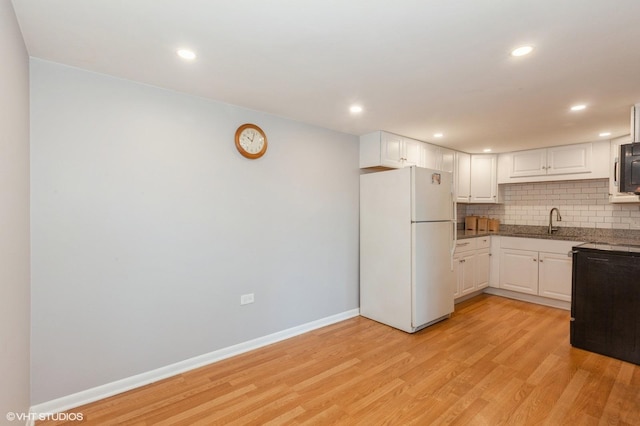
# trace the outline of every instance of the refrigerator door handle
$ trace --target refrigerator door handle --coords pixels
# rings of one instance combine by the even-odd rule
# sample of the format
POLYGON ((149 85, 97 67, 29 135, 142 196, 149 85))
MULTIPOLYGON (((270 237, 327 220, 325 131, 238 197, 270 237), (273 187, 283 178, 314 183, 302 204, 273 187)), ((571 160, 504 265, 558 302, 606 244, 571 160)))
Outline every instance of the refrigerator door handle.
POLYGON ((457 221, 453 219, 452 224, 452 234, 450 252, 450 270, 454 272, 454 255, 457 242, 457 221))
POLYGON ((452 223, 453 229, 451 241, 450 254, 450 270, 454 272, 454 255, 457 242, 457 204, 454 200, 453 195, 453 182, 452 185, 452 190, 451 199, 453 206, 453 214, 452 223))

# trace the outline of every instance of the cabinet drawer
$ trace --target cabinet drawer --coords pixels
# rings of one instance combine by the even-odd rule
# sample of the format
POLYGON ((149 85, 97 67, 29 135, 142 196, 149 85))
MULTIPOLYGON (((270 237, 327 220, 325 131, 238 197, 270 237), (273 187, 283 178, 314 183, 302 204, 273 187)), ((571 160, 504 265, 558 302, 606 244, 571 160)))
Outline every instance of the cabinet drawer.
POLYGON ((466 238, 468 239, 458 240, 456 241, 456 245, 455 252, 458 253, 476 249, 477 243, 478 238, 466 238))
POLYGON ((476 242, 476 247, 477 249, 490 248, 491 242, 491 240, 489 236, 484 236, 486 237, 479 237, 474 239, 478 242, 476 242))

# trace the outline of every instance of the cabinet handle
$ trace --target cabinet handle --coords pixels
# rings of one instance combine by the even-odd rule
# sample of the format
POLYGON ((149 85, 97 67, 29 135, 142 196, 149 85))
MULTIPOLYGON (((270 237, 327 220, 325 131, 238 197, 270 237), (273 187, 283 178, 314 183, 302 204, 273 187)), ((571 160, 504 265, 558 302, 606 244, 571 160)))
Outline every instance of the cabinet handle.
POLYGON ((537 259, 533 258, 535 259, 531 259, 535 262, 537 262, 537 259))
POLYGON ((543 262, 542 258, 541 260, 539 260, 540 263, 544 263, 543 262))
POLYGON ((457 243, 456 246, 458 247, 465 246, 471 244, 468 242, 464 242, 466 243, 457 243))

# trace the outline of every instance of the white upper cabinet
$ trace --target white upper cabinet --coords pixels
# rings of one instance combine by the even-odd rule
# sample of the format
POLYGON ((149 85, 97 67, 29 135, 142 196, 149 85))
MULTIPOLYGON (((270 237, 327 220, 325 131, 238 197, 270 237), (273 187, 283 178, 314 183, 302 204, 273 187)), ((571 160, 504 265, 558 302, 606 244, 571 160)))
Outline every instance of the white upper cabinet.
POLYGON ((455 171, 456 199, 458 203, 498 203, 497 166, 497 159, 495 155, 488 154, 470 155, 465 153, 457 152, 456 155, 456 173, 455 171))
POLYGON ((454 151, 424 142, 382 131, 378 131, 360 136, 360 168, 384 167, 389 168, 399 168, 415 166, 453 172, 454 159, 454 151))
MULTIPOLYGON (((418 141, 407 138, 402 138, 402 143, 403 149, 401 149, 403 167, 407 167, 416 165, 418 166, 422 166, 421 164, 424 150, 423 143, 418 141)), ((393 138, 389 138, 395 142, 397 137, 393 138)))
POLYGON ((422 143, 423 146, 420 166, 423 167, 433 169, 439 169, 438 162, 439 150, 437 146, 425 143, 422 143))
POLYGON ((460 203, 468 203, 470 202, 471 158, 470 154, 460 152, 456 152, 455 157, 455 170, 454 177, 455 175, 456 201, 460 203))
POLYGON ((514 177, 547 175, 581 173, 587 173, 591 171, 592 148, 592 143, 556 147, 544 149, 539 149, 512 153, 512 164, 510 176, 514 177))
POLYGON ((636 203, 640 202, 640 196, 629 193, 621 193, 619 184, 620 180, 620 145, 631 143, 631 139, 630 135, 629 135, 611 140, 610 147, 610 165, 609 188, 609 203, 636 203))
POLYGON ((454 174, 455 151, 448 149, 439 147, 438 149, 436 169, 450 172, 454 174))
POLYGON ((512 160, 511 177, 540 175, 541 174, 546 174, 546 165, 547 149, 537 149, 526 151, 516 152, 512 153, 512 160))
POLYGON ((376 132, 373 139, 376 140, 375 146, 379 148, 377 150, 380 154, 379 160, 372 162, 377 166, 384 166, 394 168, 401 168, 407 166, 416 165, 420 159, 420 148, 418 144, 412 141, 400 136, 384 132, 376 132))
POLYGON ((592 152, 592 143, 581 144, 547 148, 547 157, 546 174, 563 174, 586 173, 591 172, 592 152))
POLYGON ((475 203, 497 203, 497 193, 498 189, 497 182, 497 159, 495 155, 471 155, 470 184, 470 202, 475 203))
POLYGON ((592 179, 609 177, 608 155, 609 147, 608 140, 596 142, 561 146, 523 151, 500 154, 498 161, 498 183, 509 183, 563 180, 592 179))

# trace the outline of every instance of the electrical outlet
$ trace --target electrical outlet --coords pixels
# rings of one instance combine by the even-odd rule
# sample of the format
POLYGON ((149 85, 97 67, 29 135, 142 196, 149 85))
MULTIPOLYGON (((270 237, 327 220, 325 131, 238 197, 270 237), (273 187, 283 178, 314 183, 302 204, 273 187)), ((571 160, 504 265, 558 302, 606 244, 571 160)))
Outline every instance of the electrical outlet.
POLYGON ((240 302, 241 305, 245 305, 247 304, 254 303, 254 294, 252 293, 248 294, 241 295, 240 302))

